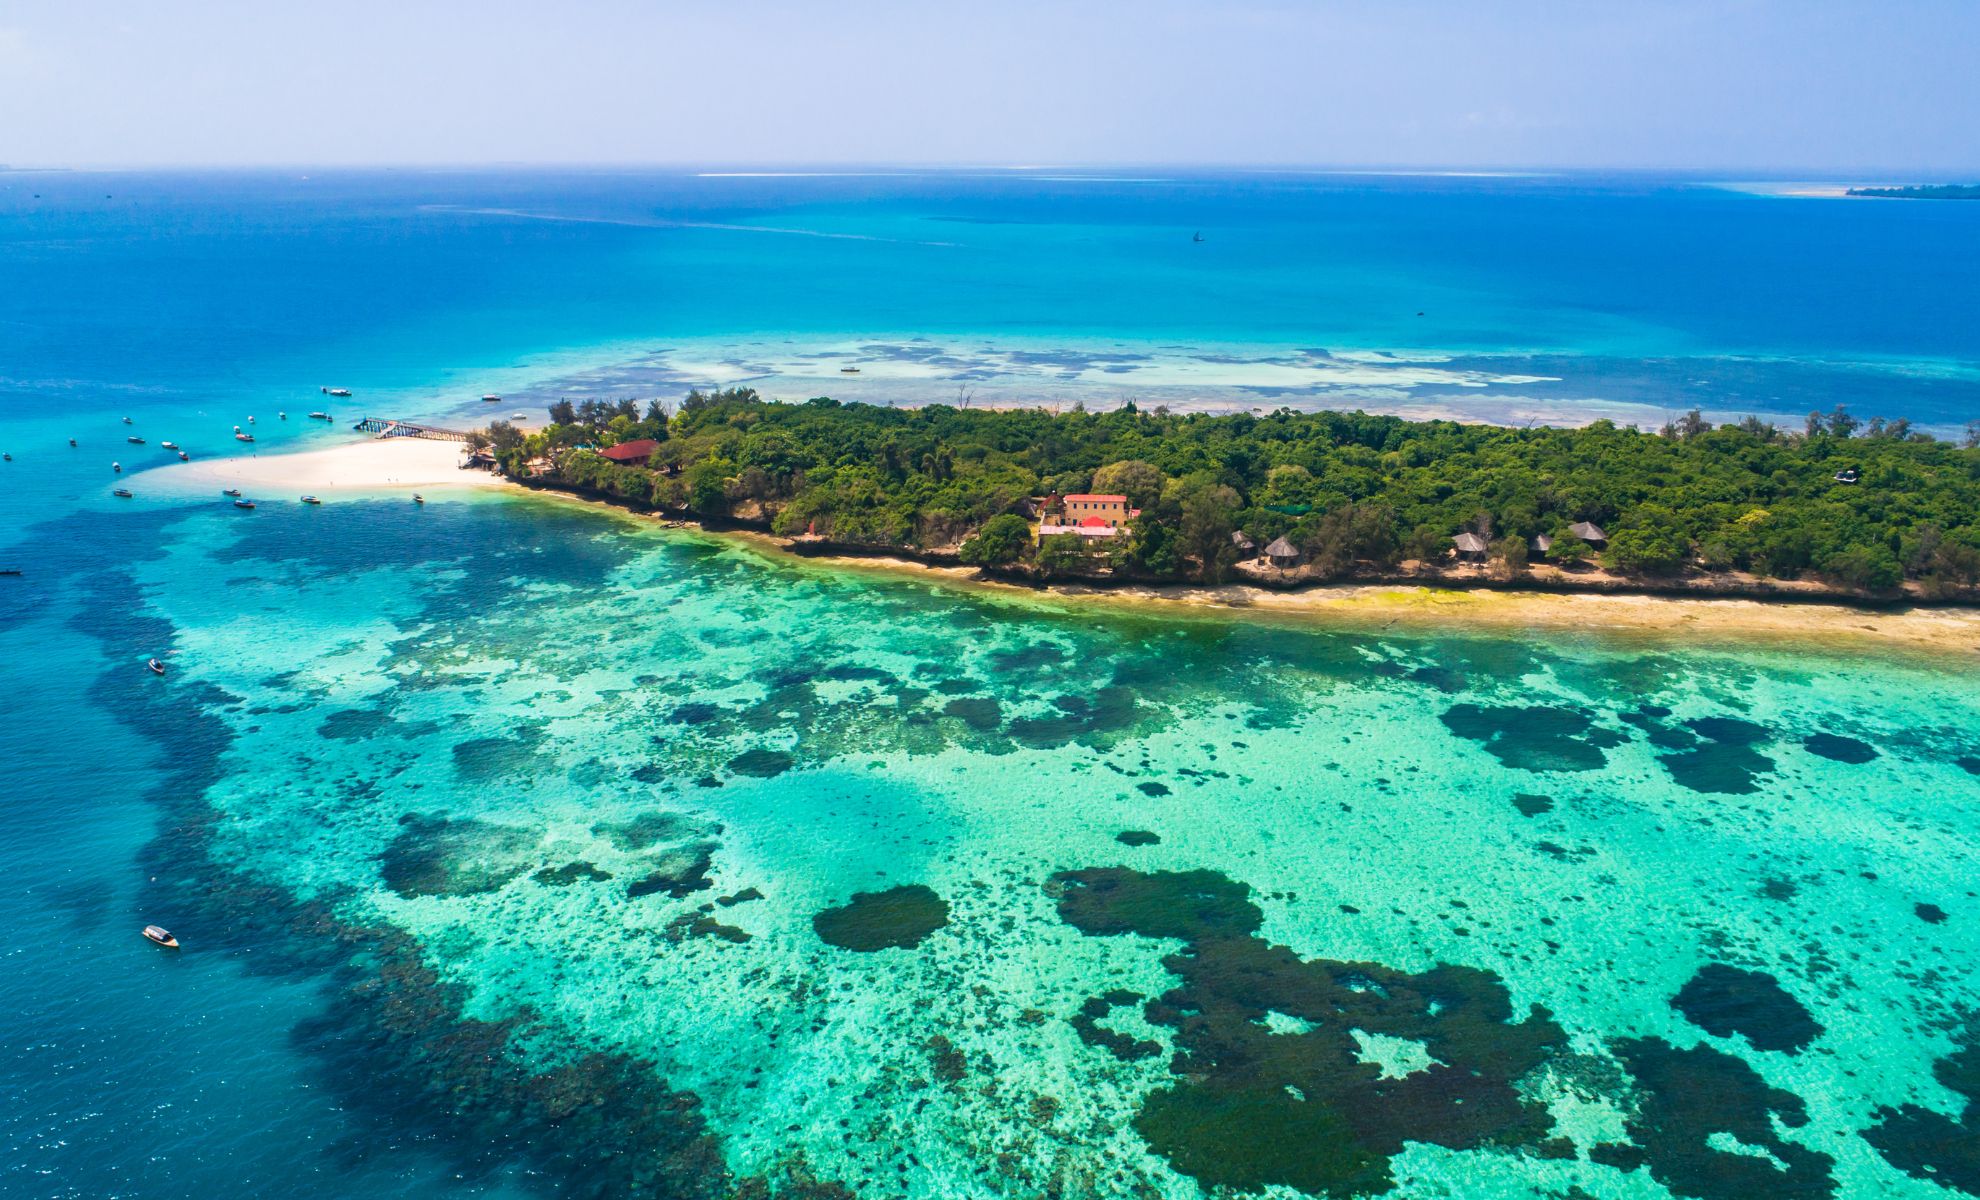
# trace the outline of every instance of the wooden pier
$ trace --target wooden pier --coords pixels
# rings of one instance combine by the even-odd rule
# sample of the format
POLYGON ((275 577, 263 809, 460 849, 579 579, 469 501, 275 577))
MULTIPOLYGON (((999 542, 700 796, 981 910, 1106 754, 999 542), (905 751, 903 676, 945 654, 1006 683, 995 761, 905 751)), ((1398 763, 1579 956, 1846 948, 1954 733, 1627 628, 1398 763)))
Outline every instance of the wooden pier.
POLYGON ((392 419, 367 416, 353 426, 354 430, 375 434, 378 438, 409 437, 458 442, 466 441, 468 435, 463 432, 392 419))

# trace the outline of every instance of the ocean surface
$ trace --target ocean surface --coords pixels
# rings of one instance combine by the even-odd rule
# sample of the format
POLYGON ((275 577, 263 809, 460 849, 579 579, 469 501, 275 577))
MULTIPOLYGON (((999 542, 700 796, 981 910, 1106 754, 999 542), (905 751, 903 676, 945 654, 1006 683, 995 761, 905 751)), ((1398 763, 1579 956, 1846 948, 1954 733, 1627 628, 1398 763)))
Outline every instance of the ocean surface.
POLYGON ((544 498, 441 492, 232 507, 146 494, 168 438, 200 458, 338 444, 361 414, 478 422, 570 394, 676 398, 687 386, 744 382, 781 398, 1373 408, 1525 421, 1853 408, 1952 433, 1980 415, 1980 206, 1787 198, 1675 179, 899 173, 839 176, 389 173, 313 175, 0 173, 0 569, 0 813, 0 1195, 30 1197, 870 1196, 1937 1197, 1980 1193, 1980 676, 1967 663, 1824 647, 1331 627, 1301 620, 1065 604, 821 566, 544 498), (177 954, 137 937, 149 921, 180 935, 177 954))

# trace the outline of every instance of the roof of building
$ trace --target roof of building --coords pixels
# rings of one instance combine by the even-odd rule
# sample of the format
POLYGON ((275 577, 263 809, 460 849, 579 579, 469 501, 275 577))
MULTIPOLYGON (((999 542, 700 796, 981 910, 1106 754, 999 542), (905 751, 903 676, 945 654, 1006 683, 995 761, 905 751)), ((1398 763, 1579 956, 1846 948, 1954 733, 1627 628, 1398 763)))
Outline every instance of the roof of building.
POLYGON ((1110 523, 1100 516, 1085 516, 1078 521, 1078 525, 1088 528, 1104 528, 1109 527, 1110 523))
POLYGON ((1532 543, 1534 548, 1544 553, 1551 550, 1555 540, 1551 535, 1541 534, 1533 538, 1532 543))
POLYGON ((1457 550, 1461 553, 1483 553, 1487 548, 1487 544, 1484 539, 1475 533, 1467 532, 1461 532, 1454 537, 1457 550))
POLYGON ((1590 522, 1583 522, 1573 523, 1568 529, 1571 534, 1586 541, 1607 541, 1606 533, 1598 526, 1590 522))
POLYGON ((1241 531, 1232 531, 1231 538, 1233 545, 1241 549, 1248 550, 1255 548, 1255 542, 1241 531))
POLYGON ((1126 504, 1128 498, 1124 495, 1096 494, 1068 494, 1063 498, 1065 502, 1089 502, 1126 504))
POLYGON ((1300 551, 1282 535, 1266 547, 1265 553, 1272 557, 1297 557, 1300 551))
POLYGON ((637 439, 606 448, 598 453, 614 462, 644 462, 660 444, 656 439, 637 439))

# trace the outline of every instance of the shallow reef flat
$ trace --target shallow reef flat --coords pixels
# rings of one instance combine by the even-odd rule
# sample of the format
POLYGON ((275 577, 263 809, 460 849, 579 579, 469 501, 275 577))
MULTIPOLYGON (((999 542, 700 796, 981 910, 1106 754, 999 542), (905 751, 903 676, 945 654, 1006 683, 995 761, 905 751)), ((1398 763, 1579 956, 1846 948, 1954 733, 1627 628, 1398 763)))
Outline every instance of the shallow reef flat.
POLYGON ((1179 621, 1143 608, 1027 608, 896 577, 819 570, 578 510, 495 497, 423 510, 355 503, 324 511, 338 537, 189 515, 129 570, 129 595, 172 641, 172 697, 211 732, 213 768, 183 795, 158 852, 199 889, 209 921, 251 924, 344 989, 315 1038, 363 1046, 365 1072, 429 1098, 436 1139, 555 1166, 572 1194, 903 1196, 1896 1197, 1980 1194, 1973 1013, 1980 1008, 1980 685, 1972 673, 1766 647, 1683 651, 1582 640, 1310 627, 1225 613, 1179 621))

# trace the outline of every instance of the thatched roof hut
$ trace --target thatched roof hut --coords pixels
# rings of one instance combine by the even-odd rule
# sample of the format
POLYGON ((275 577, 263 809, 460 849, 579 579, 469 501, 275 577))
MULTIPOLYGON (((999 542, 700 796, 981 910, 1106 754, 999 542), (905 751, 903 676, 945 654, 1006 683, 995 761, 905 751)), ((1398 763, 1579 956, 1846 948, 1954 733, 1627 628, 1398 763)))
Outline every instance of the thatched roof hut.
POLYGON ((1473 532, 1461 532, 1454 537, 1458 557, 1482 557, 1486 552, 1488 547, 1484 538, 1473 532))
POLYGON ((1282 535, 1269 544, 1264 553, 1274 566, 1285 567, 1297 566, 1302 556, 1299 549, 1282 535))
POLYGON ((1540 555, 1545 555, 1552 550, 1555 540, 1551 535, 1541 534, 1532 538, 1531 547, 1534 552, 1540 555))
POLYGON ((1248 554, 1252 553, 1256 547, 1255 542, 1241 531, 1232 531, 1231 540, 1234 547, 1241 552, 1248 554))
POLYGON ((1599 545, 1607 542, 1607 535, 1600 527, 1590 522, 1583 521, 1572 524, 1569 528, 1569 533, 1586 542, 1599 545))

